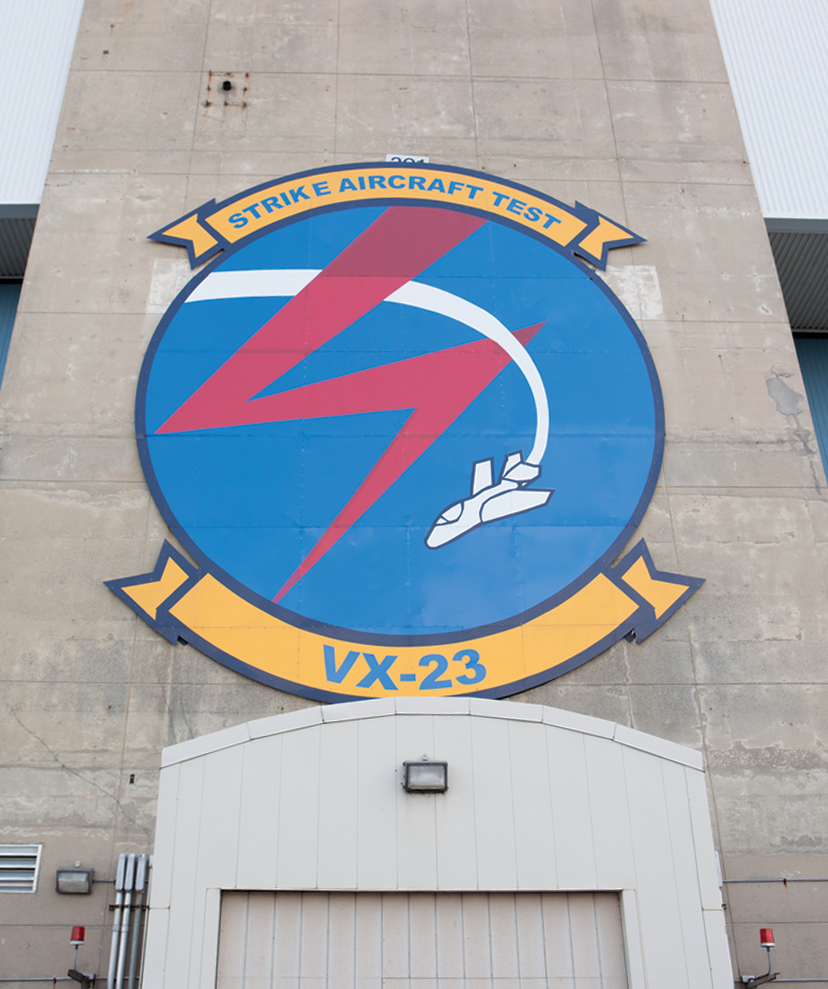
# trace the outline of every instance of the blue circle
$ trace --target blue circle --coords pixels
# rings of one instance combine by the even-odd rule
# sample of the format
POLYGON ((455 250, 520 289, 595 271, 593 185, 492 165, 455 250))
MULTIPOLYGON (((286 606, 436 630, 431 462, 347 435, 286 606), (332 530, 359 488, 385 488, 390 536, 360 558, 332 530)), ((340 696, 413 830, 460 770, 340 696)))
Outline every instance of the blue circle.
MULTIPOLYGON (((189 300, 193 291, 211 272, 324 268, 384 211, 373 205, 323 211, 278 227, 224 255, 188 285, 165 316, 148 351, 138 396, 139 445, 147 478, 167 523, 198 562, 259 606, 296 625, 361 640, 403 643, 445 642, 515 626, 553 606, 583 584, 616 555, 644 513, 659 471, 663 442, 661 398, 654 366, 641 334, 620 303, 588 267, 525 229, 491 219, 415 279, 476 304, 513 331, 543 323, 526 348, 542 376, 549 402, 550 430, 540 478, 529 487, 555 490, 545 506, 484 524, 436 550, 424 543, 430 528, 445 507, 469 496, 473 464, 493 458, 495 482, 508 453, 530 451, 535 438, 535 406, 526 379, 512 361, 421 456, 275 605, 272 601, 392 441, 408 417, 408 409, 162 434, 156 430, 288 300, 288 296, 189 300)), ((276 393, 482 339, 473 329, 444 315, 386 301, 363 316, 258 394, 276 393)))

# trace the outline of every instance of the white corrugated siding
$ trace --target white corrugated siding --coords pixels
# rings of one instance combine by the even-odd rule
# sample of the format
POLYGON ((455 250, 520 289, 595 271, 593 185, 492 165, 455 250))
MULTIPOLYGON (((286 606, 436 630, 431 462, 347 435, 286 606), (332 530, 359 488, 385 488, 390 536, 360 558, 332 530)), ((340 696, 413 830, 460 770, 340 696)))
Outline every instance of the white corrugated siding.
POLYGON ((3 94, 3 109, 0 115, 0 204, 36 204, 40 202, 48 168, 67 76, 84 0, 3 0, 0 4, 0 90, 3 94))
POLYGON ((804 218, 828 218, 828 129, 825 125, 828 115, 828 4, 823 0, 711 0, 763 214, 767 217, 804 218))
POLYGON ((346 893, 232 892, 223 894, 216 989, 410 989, 499 989, 627 989, 619 896, 613 893, 346 893))

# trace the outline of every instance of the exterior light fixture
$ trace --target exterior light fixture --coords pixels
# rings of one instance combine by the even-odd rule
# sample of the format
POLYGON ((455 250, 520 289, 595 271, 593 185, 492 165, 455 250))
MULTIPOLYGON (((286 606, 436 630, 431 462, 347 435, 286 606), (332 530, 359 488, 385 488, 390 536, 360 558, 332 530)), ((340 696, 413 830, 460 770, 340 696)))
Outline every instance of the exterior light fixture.
POLYGON ((90 868, 68 867, 56 869, 56 892, 63 894, 79 894, 86 895, 91 894, 92 888, 94 869, 90 868))
POLYGON ((78 951, 79 947, 85 943, 85 926, 73 926, 70 939, 70 943, 74 948, 74 958, 73 967, 76 971, 77 967, 78 951))
POLYGON ((447 776, 447 762, 431 761, 407 761, 403 763, 404 773, 402 785, 406 792, 413 792, 430 793, 444 792, 448 789, 447 776))
POLYGON ((748 989, 757 989, 757 987, 776 980, 779 973, 772 971, 771 952, 771 948, 775 946, 775 942, 772 928, 760 928, 760 944, 767 950, 768 964, 768 972, 760 976, 743 976, 741 980, 744 986, 748 989))

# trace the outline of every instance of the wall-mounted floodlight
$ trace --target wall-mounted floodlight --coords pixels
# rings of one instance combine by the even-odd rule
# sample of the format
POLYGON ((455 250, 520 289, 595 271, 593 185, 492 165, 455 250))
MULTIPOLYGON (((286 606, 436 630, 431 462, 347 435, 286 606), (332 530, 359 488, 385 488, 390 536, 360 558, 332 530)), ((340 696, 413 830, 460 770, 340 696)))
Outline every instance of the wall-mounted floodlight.
POLYGON ((64 894, 91 894, 92 888, 94 869, 90 868, 70 867, 72 868, 57 868, 56 873, 56 892, 64 894))
POLYGON ((429 761, 407 761, 403 763, 404 773, 402 785, 406 792, 421 792, 425 793, 444 792, 448 789, 447 776, 447 762, 429 761))

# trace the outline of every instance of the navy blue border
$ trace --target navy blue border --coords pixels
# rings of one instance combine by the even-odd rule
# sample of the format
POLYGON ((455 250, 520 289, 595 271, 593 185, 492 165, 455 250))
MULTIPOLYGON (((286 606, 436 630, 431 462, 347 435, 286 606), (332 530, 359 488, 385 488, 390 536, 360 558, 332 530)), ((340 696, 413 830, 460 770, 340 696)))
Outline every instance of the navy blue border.
MULTIPOLYGON (((188 246, 193 264, 213 258, 180 292, 162 318, 148 346, 139 375, 136 400, 136 436, 142 467, 153 498, 174 535, 199 564, 197 571, 167 543, 152 574, 105 583, 154 628, 171 641, 182 639, 222 664, 257 681, 303 696, 324 701, 354 700, 362 697, 328 693, 271 675, 239 661, 201 639, 170 616, 169 610, 197 580, 209 573, 248 602, 292 626, 332 640, 390 647, 429 647, 485 637, 525 624, 569 598, 601 573, 613 579, 610 565, 639 525, 652 498, 663 460, 665 429, 663 397, 654 361, 641 331, 615 294, 588 265, 575 255, 575 247, 557 245, 547 237, 521 224, 472 205, 368 196, 360 199, 318 207, 276 222, 231 245, 210 228, 219 246, 194 259, 189 242, 163 234, 173 223, 151 235, 148 239, 188 246), (639 347, 646 366, 653 396, 655 417, 655 443, 650 469, 640 499, 620 535, 605 553, 564 589, 527 611, 500 622, 448 634, 398 636, 361 632, 306 619, 248 589, 206 557, 178 522, 163 495, 153 470, 147 442, 145 418, 146 389, 153 360, 167 327, 193 290, 229 255, 274 230, 313 216, 343 209, 393 205, 434 206, 466 212, 505 225, 535 239, 566 258, 597 285, 624 319, 639 347), (157 619, 151 620, 121 588, 159 578, 170 555, 192 576, 159 609, 157 619)), ((650 604, 640 598, 638 612, 598 643, 564 663, 529 678, 493 689, 468 692, 476 696, 503 697, 536 686, 579 666, 603 652, 621 638, 634 632, 639 642, 669 618, 704 581, 657 572, 642 541, 618 578, 645 552, 651 573, 661 579, 686 583, 693 581, 693 586, 657 621, 650 604)), ((442 165, 415 166, 435 171, 455 172, 494 181, 541 198, 582 218, 589 225, 580 237, 586 237, 598 224, 601 215, 577 202, 575 210, 549 196, 509 180, 468 169, 442 165)), ((390 166, 384 162, 321 167, 265 182, 218 204, 212 201, 180 218, 210 213, 274 184, 328 172, 390 166)), ((605 246, 602 258, 588 258, 595 266, 604 267, 611 244, 605 246)), ((630 232, 631 240, 622 240, 621 244, 641 243, 644 239, 630 232)), ((629 585, 623 584, 623 592, 635 600, 637 596, 629 585)))

